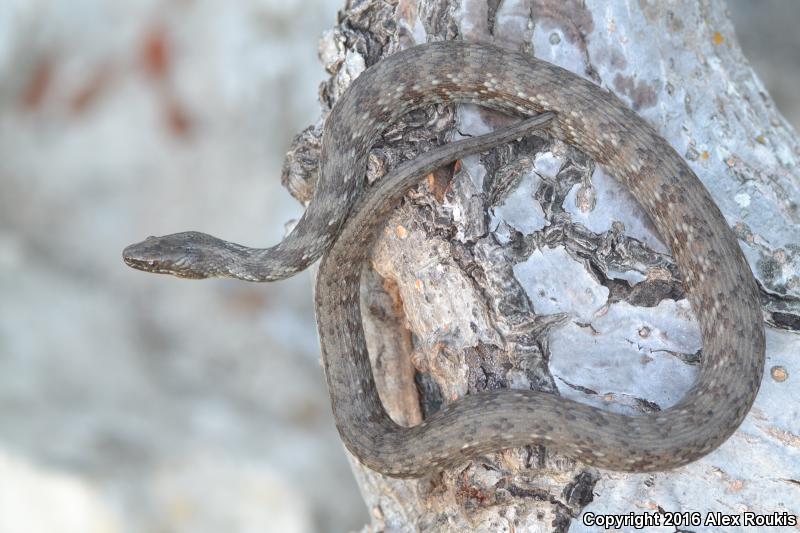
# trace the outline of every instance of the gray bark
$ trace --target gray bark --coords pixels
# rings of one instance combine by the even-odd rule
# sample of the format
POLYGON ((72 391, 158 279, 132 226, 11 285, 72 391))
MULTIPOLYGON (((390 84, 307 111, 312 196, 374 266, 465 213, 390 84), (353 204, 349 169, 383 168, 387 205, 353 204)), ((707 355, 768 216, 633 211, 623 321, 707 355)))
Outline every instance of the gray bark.
MULTIPOLYGON (((582 513, 662 513, 666 511, 775 512, 800 513, 800 441, 796 353, 800 353, 800 179, 797 135, 780 115, 740 51, 723 1, 619 2, 526 0, 501 2, 425 0, 365 1, 350 3, 320 45, 321 57, 332 78, 320 88, 323 118, 297 138, 284 170, 285 183, 297 198, 307 202, 313 191, 322 120, 336 98, 362 70, 397 50, 425 41, 456 38, 500 44, 558 64, 611 90, 653 124, 691 164, 733 226, 762 289, 768 344, 768 367, 757 403, 740 430, 718 451, 687 467, 664 473, 632 475, 597 471, 539 446, 504 451, 419 480, 394 480, 352 463, 373 520, 363 531, 583 531, 582 513)), ((674 404, 691 385, 701 353, 701 337, 670 254, 637 203, 621 186, 578 150, 543 136, 475 156, 427 177, 388 221, 363 278, 362 306, 373 364, 385 406, 398 423, 413 425, 445 403, 482 389, 535 388, 630 414, 654 412, 674 404)), ((479 134, 510 119, 473 106, 419 110, 391 129, 373 151, 367 179, 377 179, 398 162, 460 135, 479 134)), ((683 527, 697 532, 717 529, 693 524, 683 527)))

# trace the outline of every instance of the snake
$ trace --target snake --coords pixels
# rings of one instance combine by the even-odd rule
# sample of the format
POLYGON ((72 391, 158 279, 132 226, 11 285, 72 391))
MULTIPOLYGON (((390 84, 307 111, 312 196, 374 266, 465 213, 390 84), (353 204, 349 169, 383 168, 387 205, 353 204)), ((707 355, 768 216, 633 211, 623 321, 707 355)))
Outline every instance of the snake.
POLYGON ((504 449, 540 444, 595 468, 629 472, 663 471, 684 466, 712 452, 728 439, 742 423, 758 393, 765 364, 765 341, 758 287, 736 237, 712 197, 684 159, 655 129, 611 92, 578 75, 527 54, 481 43, 447 41, 422 44, 393 53, 362 72, 337 100, 324 124, 318 179, 313 198, 295 228, 278 244, 268 248, 250 248, 195 231, 148 238, 123 250, 123 259, 131 268, 189 278, 226 277, 252 281, 273 281, 293 275, 323 256, 317 276, 315 296, 317 327, 334 418, 344 445, 364 466, 391 477, 420 477, 504 449), (550 135, 586 153, 624 185, 642 207, 672 253, 702 336, 702 356, 695 382, 676 404, 655 412, 633 415, 614 412, 541 391, 514 389, 483 391, 454 400, 413 427, 401 426, 391 419, 379 398, 368 355, 359 302, 360 274, 379 229, 402 195, 432 165, 457 156, 460 150, 481 150, 479 137, 472 146, 450 143, 402 165, 368 187, 365 178, 369 150, 387 128, 411 110, 428 105, 470 103, 529 119, 516 126, 524 130, 540 124, 550 135))

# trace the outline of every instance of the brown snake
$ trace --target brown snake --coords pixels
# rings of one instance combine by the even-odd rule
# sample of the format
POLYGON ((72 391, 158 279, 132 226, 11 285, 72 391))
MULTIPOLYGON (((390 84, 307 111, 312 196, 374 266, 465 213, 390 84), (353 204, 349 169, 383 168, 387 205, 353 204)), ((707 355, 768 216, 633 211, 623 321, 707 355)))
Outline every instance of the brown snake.
MULTIPOLYGON (((318 328, 334 415, 341 437, 348 448, 363 464, 388 475, 413 478, 491 451, 539 443, 597 467, 627 471, 657 471, 684 465, 714 450, 736 430, 752 405, 760 385, 764 363, 764 333, 756 283, 734 235, 712 198, 686 163, 653 128, 609 92, 550 63, 488 45, 449 41, 422 45, 392 55, 362 73, 336 103, 325 125, 319 179, 313 200, 293 232, 276 247, 254 250, 193 231, 149 239, 127 248, 122 254, 127 264, 139 269, 193 278, 223 276, 255 281, 279 280, 305 268, 327 250, 318 274, 316 296, 318 328), (548 129, 552 135, 583 150, 629 188, 672 250, 703 336, 702 362, 697 381, 678 404, 657 413, 639 416, 616 414, 547 393, 527 390, 488 391, 461 398, 414 427, 400 427, 388 417, 377 394, 362 327, 358 296, 361 269, 382 219, 415 177, 407 175, 428 167, 415 161, 398 169, 364 192, 367 151, 383 130, 404 113, 423 105, 471 102, 513 114, 553 113, 548 129)), ((447 157, 442 146, 428 154, 428 163, 439 164, 447 157)))

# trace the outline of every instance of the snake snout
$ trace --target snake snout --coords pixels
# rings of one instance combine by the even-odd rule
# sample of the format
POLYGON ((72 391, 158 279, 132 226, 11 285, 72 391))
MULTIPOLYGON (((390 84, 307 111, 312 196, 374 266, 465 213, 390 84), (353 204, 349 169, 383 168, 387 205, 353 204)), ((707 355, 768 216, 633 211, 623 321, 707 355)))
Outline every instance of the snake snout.
POLYGON ((122 257, 125 264, 135 269, 154 272, 157 261, 155 257, 146 245, 150 244, 155 237, 148 237, 145 241, 127 246, 122 253, 122 257))

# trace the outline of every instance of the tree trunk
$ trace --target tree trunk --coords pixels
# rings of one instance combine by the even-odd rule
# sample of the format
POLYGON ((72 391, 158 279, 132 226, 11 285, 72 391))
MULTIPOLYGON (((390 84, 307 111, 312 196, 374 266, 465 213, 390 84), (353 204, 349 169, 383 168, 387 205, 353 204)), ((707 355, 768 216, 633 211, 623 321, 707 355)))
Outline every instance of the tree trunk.
MULTIPOLYGON (((797 139, 742 56, 722 1, 616 2, 525 0, 521 2, 433 0, 365 1, 350 3, 320 44, 321 57, 332 77, 321 89, 323 118, 297 138, 284 170, 284 180, 295 197, 306 202, 313 192, 322 121, 335 100, 362 70, 397 50, 430 40, 457 39, 494 43, 556 63, 612 91, 656 127, 689 162, 730 221, 761 286, 767 330, 768 367, 756 404, 740 430, 716 452, 686 467, 659 474, 623 474, 594 470, 540 446, 503 451, 418 480, 394 480, 352 463, 373 519, 366 531, 583 531, 591 514, 646 514, 666 527, 670 511, 698 512, 677 528, 701 532, 708 511, 800 514, 800 439, 797 355, 800 351, 800 188, 797 139)), ((655 412, 676 403, 691 385, 701 353, 701 337, 671 256, 643 211, 623 187, 579 151, 543 135, 470 158, 431 175, 407 197, 388 222, 363 277, 362 307, 374 369, 385 406, 399 424, 416 424, 443 404, 484 389, 531 387, 629 414, 655 412)), ((449 139, 481 133, 510 119, 484 109, 467 105, 419 110, 392 128, 372 151, 367 179, 377 179, 398 162, 449 139)))

